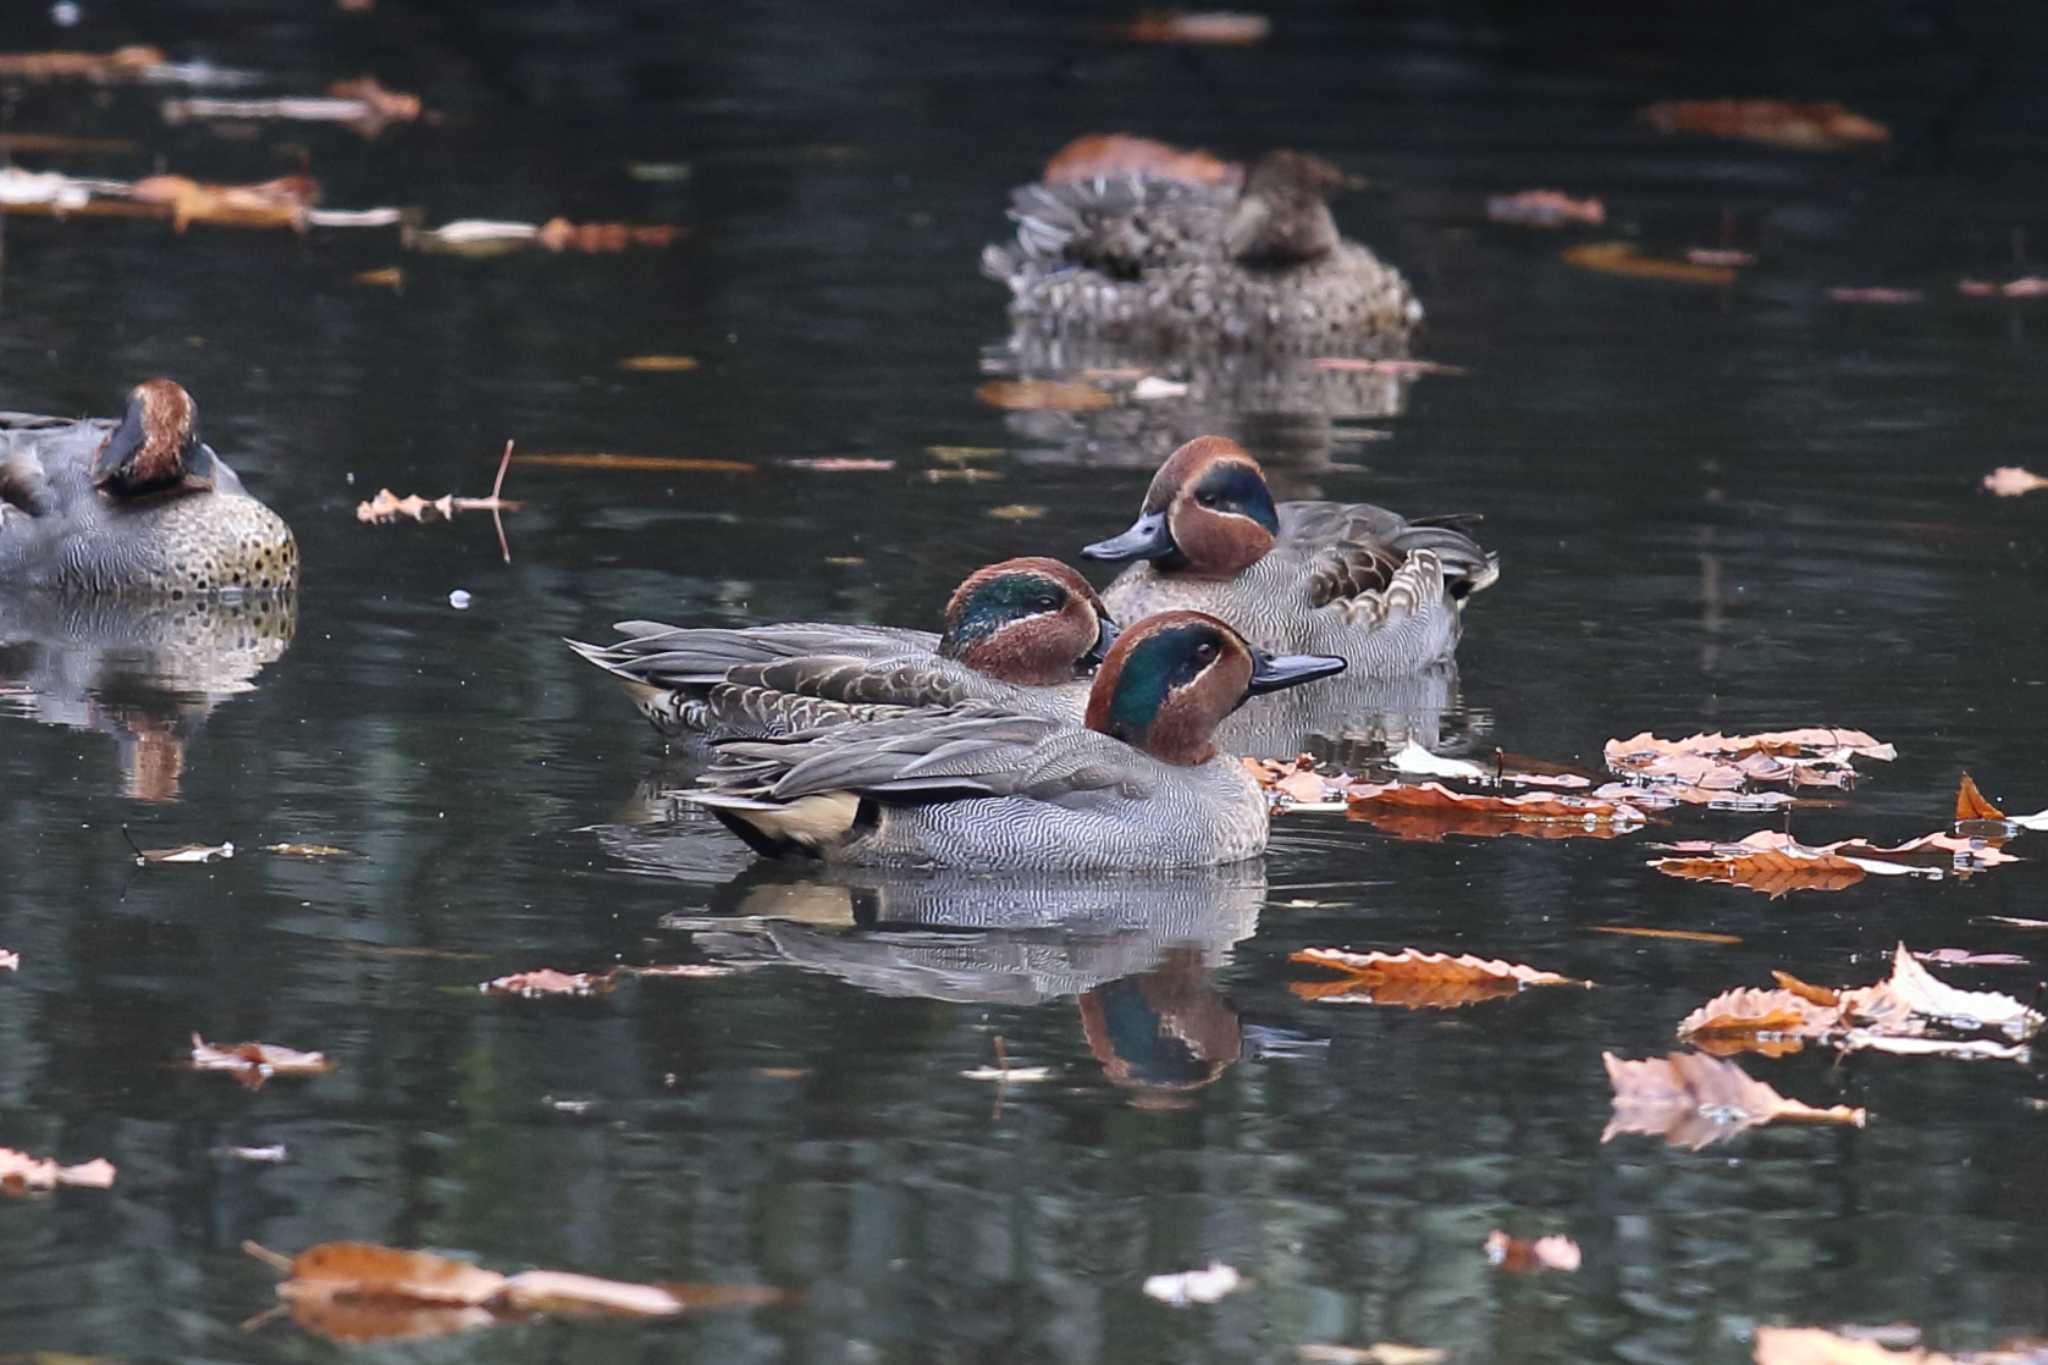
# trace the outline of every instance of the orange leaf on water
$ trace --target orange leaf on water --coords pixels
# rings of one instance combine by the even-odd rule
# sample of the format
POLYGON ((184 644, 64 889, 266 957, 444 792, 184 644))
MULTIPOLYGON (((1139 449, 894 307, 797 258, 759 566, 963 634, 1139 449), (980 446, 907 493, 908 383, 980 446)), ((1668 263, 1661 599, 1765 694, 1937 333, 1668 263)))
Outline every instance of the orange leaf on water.
POLYGON ((1756 1051, 1775 1056, 1798 1051, 1806 1040, 1823 1036, 1836 1021, 1838 1011, 1814 1003, 1792 991, 1740 988, 1723 992, 1687 1016, 1677 1027, 1677 1037, 1718 1056, 1737 1051, 1756 1051))
POLYGON ((1122 36, 1134 42, 1218 45, 1250 45, 1264 41, 1270 31, 1270 20, 1263 14, 1223 11, 1186 12, 1182 11, 1144 11, 1121 30, 1122 36))
POLYGON ((1580 1268, 1582 1259, 1580 1248, 1572 1239, 1561 1235, 1550 1235, 1530 1240, 1511 1237, 1504 1230, 1494 1229, 1485 1239, 1483 1249, 1490 1264, 1508 1273, 1528 1273, 1540 1271, 1575 1272, 1580 1268))
POLYGON ((1889 141, 1889 129, 1835 101, 1804 102, 1769 99, 1710 99, 1657 102, 1641 110, 1642 119, 1664 133, 1682 133, 1756 142, 1805 150, 1830 150, 1889 141))
POLYGON ((1984 798, 1971 777, 1966 772, 1962 777, 1956 800, 1955 817, 1956 821, 1977 820, 2004 820, 2004 812, 1984 798))
POLYGON ((1613 1115, 1602 1136, 1603 1143, 1622 1133, 1660 1136, 1671 1146, 1697 1150, 1740 1133, 1750 1127, 1779 1120, 1865 1125, 1866 1111, 1839 1105, 1823 1110, 1784 1097, 1769 1086, 1748 1076, 1734 1063, 1698 1054, 1674 1053, 1662 1058, 1626 1060, 1607 1052, 1602 1058, 1614 1091, 1613 1115))
POLYGON ((384 1297, 425 1305, 484 1306, 503 1288, 507 1277, 463 1260, 360 1242, 331 1242, 313 1245, 289 1260, 288 1278, 277 1286, 279 1296, 286 1299, 309 1298, 384 1297))
POLYGON ((1695 942, 1718 945, 1735 945, 1744 942, 1740 936, 1722 933, 1629 926, 1600 925, 1591 927, 1591 931, 1611 934, 1695 942))
POLYGON ((1518 964, 1466 955, 1455 956, 1406 948, 1397 953, 1373 952, 1363 954, 1332 948, 1309 948, 1290 953, 1290 961, 1326 967, 1345 974, 1334 982, 1290 983, 1290 990, 1302 998, 1345 1003, 1368 1003, 1413 1008, 1455 1008, 1485 1000, 1516 994, 1527 987, 1546 985, 1590 987, 1591 983, 1518 964))
POLYGON ((987 406, 1008 410, 1085 411, 1110 407, 1114 400, 1107 392, 1086 384, 1048 380, 1021 379, 1017 380, 989 380, 976 388, 976 397, 987 406))
POLYGON ((196 1031, 192 1036, 190 1063, 195 1070, 207 1071, 218 1070, 231 1072, 245 1085, 252 1089, 259 1088, 273 1075, 319 1074, 335 1070, 336 1063, 319 1052, 305 1052, 259 1042, 246 1042, 229 1045, 208 1044, 196 1031))
POLYGON ((1642 256, 1633 243, 1625 241, 1604 241, 1571 246, 1561 252, 1561 259, 1572 266, 1609 274, 1687 284, 1726 285, 1735 282, 1738 273, 1732 268, 1642 256))
POLYGON ((1350 814, 1386 828, 1385 817, 1427 817, 1417 833, 1413 827, 1394 827, 1404 837, 1434 838, 1448 832, 1488 835, 1556 830, 1555 838, 1606 830, 1618 832, 1644 823, 1645 816, 1633 806, 1586 796, 1556 795, 1541 792, 1510 796, 1459 793, 1435 781, 1413 785, 1399 784, 1367 785, 1348 788, 1345 797, 1350 814))

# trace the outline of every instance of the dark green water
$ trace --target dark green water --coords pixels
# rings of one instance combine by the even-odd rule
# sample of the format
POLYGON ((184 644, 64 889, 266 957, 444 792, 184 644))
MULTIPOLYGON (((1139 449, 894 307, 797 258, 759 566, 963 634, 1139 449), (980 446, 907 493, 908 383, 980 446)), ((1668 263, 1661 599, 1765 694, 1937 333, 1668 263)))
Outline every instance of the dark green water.
MULTIPOLYGON (((1266 46, 1203 52, 1105 42, 1098 9, 1005 15, 934 6, 410 5, 92 4, 81 29, 56 31, 36 4, 0 19, 7 50, 141 42, 271 74, 263 90, 307 92, 366 68, 444 115, 371 141, 313 126, 236 139, 158 119, 159 91, 31 86, 11 105, 14 129, 132 139, 133 156, 18 158, 89 174, 264 179, 308 152, 334 206, 421 205, 428 217, 676 221, 690 236, 673 250, 474 261, 403 253, 389 232, 270 234, 11 217, 0 279, 0 408, 105 413, 137 378, 172 373, 199 397, 210 439, 297 529, 307 565, 295 636, 279 657, 182 672, 18 639, 0 653, 0 941, 24 961, 0 986, 0 1145, 119 1164, 115 1188, 0 1203, 0 1350, 193 1360, 332 1359, 345 1351, 284 1325, 237 1330, 272 1302, 272 1275, 237 1249, 357 1238, 629 1278, 778 1284, 802 1303, 657 1327, 539 1322, 369 1353, 435 1360, 1283 1361, 1300 1342, 1413 1341, 1474 1361, 1743 1361, 1755 1323, 1914 1322, 1948 1350, 2048 1329, 2044 1080, 2028 1066, 1809 1053, 1746 1067, 1801 1100, 1868 1106, 1867 1129, 1769 1128, 1697 1154, 1601 1134, 1610 1106, 1599 1054, 1654 1055, 1696 1003, 1781 967, 1816 981, 1874 981, 1893 944, 2044 953, 1981 915, 2047 917, 2039 857, 1966 881, 1893 878, 1776 901, 1651 873, 1644 840, 1403 842, 1327 815, 1284 821, 1262 872, 1102 887, 819 882, 762 873, 716 827, 643 796, 663 779, 658 745, 607 682, 557 643, 629 615, 728 623, 802 616, 924 624, 969 567, 1121 530, 1164 448, 1211 425, 1244 435, 1285 492, 1484 512, 1506 574, 1472 609, 1448 743, 1595 762, 1608 736, 1843 723, 1899 745, 1839 809, 1795 816, 1802 838, 1903 840, 1943 825, 1961 769, 2017 811, 2048 807, 2048 645, 2040 628, 2048 495, 1996 501, 1974 487, 1994 465, 2042 462, 2044 304, 1957 298, 1957 278, 2015 276, 2014 233, 2044 226, 2038 20, 2000 7, 1524 15, 1510 7, 1277 8, 1266 46), (1410 273, 1430 312, 1416 353, 1470 371, 1384 386, 1374 413, 1123 410, 1087 419, 1004 417, 973 396, 1004 333, 1001 292, 974 271, 1011 184, 1072 133, 1122 127, 1238 152, 1300 144, 1372 176, 1339 219, 1410 273), (1302 1002, 1287 953, 1311 944, 1476 951, 1596 979, 1601 987, 1425 1013, 1302 1002), (1761 259, 1725 290, 1606 277, 1560 263, 1565 236, 1485 224, 1483 196, 1541 184, 1605 197, 1615 230, 1662 252, 1731 239, 1761 259), (1841 97, 1898 130, 1889 150, 1829 157, 1656 137, 1629 118, 1648 99, 1728 93, 1841 97), (513 468, 509 568, 487 522, 366 528, 351 509, 372 491, 484 493, 506 437, 526 448, 743 459, 753 475, 513 468), (716 980, 635 981, 597 1003, 483 999, 473 984, 506 971, 717 958, 765 965, 716 980), (254 1091, 175 1067, 190 1033, 327 1049, 339 1070, 254 1091), (1577 1238, 1586 1267, 1574 1276, 1504 1277, 1478 1250, 1493 1227, 1577 1238), (1142 1297, 1143 1278, 1215 1259, 1256 1281, 1220 1306, 1175 1313, 1142 1297), (117 828, 152 846, 234 840, 231 863, 135 870, 117 828), (995 1091, 958 1073, 993 1061, 993 1037, 1052 1080, 995 1091), (996 447, 987 481, 943 480, 929 446, 996 447), (1608 923, 1718 930, 1736 947, 1612 938, 1608 923), (1922 288, 1913 308, 1834 304, 1830 285, 1922 288), (280 840, 346 845, 361 858, 305 865, 253 851, 280 840), (808 474, 776 462, 824 455, 896 460, 889 472, 808 474), (694 373, 623 374, 623 355, 692 354, 694 373), (213 1148, 274 1143, 285 1165, 233 1163, 213 1148), (688 164, 680 184, 631 179, 633 162, 688 164), (402 263, 402 293, 352 280, 402 263)), ((2034 967, 1947 971, 1957 984, 2033 997, 2034 967)), ((1736 838, 1769 819, 1696 810, 1671 835, 1736 838)))

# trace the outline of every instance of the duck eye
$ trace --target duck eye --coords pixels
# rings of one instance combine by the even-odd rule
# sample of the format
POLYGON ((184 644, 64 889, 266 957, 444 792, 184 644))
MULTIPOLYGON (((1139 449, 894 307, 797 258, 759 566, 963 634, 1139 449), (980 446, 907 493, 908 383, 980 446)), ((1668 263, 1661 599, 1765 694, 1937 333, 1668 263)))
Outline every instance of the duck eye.
POLYGON ((1206 664, 1214 660, 1217 654, 1217 648, 1213 643, 1203 642, 1196 647, 1194 654, 1197 661, 1206 664))
POLYGON ((1219 500, 1218 496, 1214 491, 1204 490, 1196 493, 1196 499, 1199 504, 1205 507, 1215 507, 1219 500))
POLYGON ((1046 594, 1037 599, 1036 606, 1037 610, 1047 612, 1057 610, 1061 605, 1061 601, 1056 595, 1046 594))

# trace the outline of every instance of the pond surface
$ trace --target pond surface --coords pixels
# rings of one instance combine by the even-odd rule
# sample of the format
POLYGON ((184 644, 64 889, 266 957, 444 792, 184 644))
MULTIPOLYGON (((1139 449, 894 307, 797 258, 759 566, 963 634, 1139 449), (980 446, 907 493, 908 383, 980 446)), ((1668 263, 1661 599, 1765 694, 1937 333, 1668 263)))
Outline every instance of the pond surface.
POLYGON ((629 616, 726 624, 801 617, 925 624, 968 568, 1017 553, 1066 554, 1125 525, 1159 456, 1210 426, 1244 437, 1290 494, 1482 513, 1505 574, 1470 610, 1458 684, 1426 726, 1449 752, 1506 750, 1595 766, 1610 736, 1860 726, 1899 747, 1834 807, 1792 813, 1800 838, 1898 841, 1944 827, 1962 770, 2012 810, 2048 807, 2048 645, 2040 626, 2048 494, 1995 500, 1976 486, 1993 466, 2042 461, 2044 304, 1957 296, 1957 279, 2021 276, 2044 215, 2038 17, 1910 5, 1701 16, 1670 5, 1538 20, 1490 7, 1277 8, 1264 46, 1198 50, 1110 41, 1097 8, 1002 17, 941 5, 725 6, 149 4, 87 4, 82 27, 60 31, 32 4, 0 18, 6 50, 145 43, 266 74, 259 93, 307 93, 366 69, 441 115, 370 141, 331 127, 164 125, 155 89, 24 86, 7 106, 13 130, 131 140, 129 154, 19 156, 83 174, 249 181, 295 170, 302 146, 332 206, 419 205, 430 223, 470 217, 682 223, 673 249, 469 259, 401 252, 395 231, 262 232, 13 216, 3 227, 0 409, 105 414, 136 379, 171 373, 198 396, 210 440, 297 530, 306 562, 298 610, 179 656, 64 646, 19 623, 0 647, 0 941, 23 961, 0 985, 0 1145, 119 1165, 117 1185, 0 1204, 0 1348, 144 1359, 327 1360, 349 1352, 286 1323, 239 1330, 273 1302, 273 1274, 238 1248, 360 1239, 639 1280, 779 1285, 801 1301, 658 1326, 537 1321, 371 1353, 443 1360, 1283 1361, 1303 1342, 1427 1344, 1464 1361, 1746 1361, 1755 1324, 1913 1323, 1944 1350, 2048 1331, 2048 1086, 2032 1065, 1808 1051, 1742 1064, 1788 1096, 1870 1109, 1867 1128, 1772 1126, 1696 1152, 1603 1132, 1611 1106, 1600 1054, 1662 1055, 1681 1016, 1728 986, 1878 980, 1894 944, 2023 953, 2032 965, 1938 970, 1955 984, 2034 998, 2048 939, 1983 920, 2048 915, 2040 856, 1969 879, 1890 877, 1777 899, 1651 872, 1652 839, 1738 837, 1787 817, 1692 809, 1627 839, 1401 839, 1333 814, 1284 817, 1262 868, 1094 886, 815 877, 768 869, 663 793, 686 778, 609 682, 560 646, 629 616), (1372 177, 1338 218, 1410 274, 1430 313, 1414 354, 1461 368, 1262 412, 1194 398, 1074 416, 996 412, 974 390, 1004 360, 1003 296, 975 272, 1012 184, 1073 133, 1120 127, 1235 152, 1299 144, 1372 177), (1318 1003, 1288 990, 1310 945, 1479 952, 1599 982, 1440 1012, 1318 1003), (1658 136, 1630 117, 1647 100, 1725 94, 1839 97, 1897 130, 1890 148, 1835 156, 1658 136), (1733 244, 1759 256, 1728 288, 1608 276, 1559 260, 1588 235, 1487 224, 1484 196, 1542 185, 1595 196, 1648 253, 1733 244), (486 516, 372 528, 352 512, 373 491, 487 493, 505 439, 532 453, 606 452, 745 461, 752 473, 511 467, 508 566, 486 516), (178 1068, 192 1033, 327 1050, 339 1069, 254 1090, 178 1068), (716 979, 631 979, 600 1001, 486 999, 475 983, 519 969, 601 970, 617 962, 726 963, 716 979), (1506 1276, 1479 1249, 1491 1228, 1578 1241, 1577 1275, 1506 1276), (1173 1311, 1142 1296, 1144 1278, 1215 1260, 1253 1281, 1219 1306, 1173 1311), (232 862, 135 868, 119 827, 146 847, 234 841, 232 862), (1841 285, 1924 290, 1912 307, 1833 303, 1841 285), (352 860, 300 863, 256 850, 283 841, 346 846, 352 860), (1615 937, 1610 925, 1709 930, 1737 944, 1615 937), (997 1043, 1037 1084, 976 1082, 997 1043), (808 472, 797 456, 895 461, 886 471, 808 472), (622 372, 641 353, 695 356, 694 372, 622 372), (282 1143, 284 1164, 237 1162, 218 1149, 282 1143), (397 264, 402 290, 355 278, 397 264))

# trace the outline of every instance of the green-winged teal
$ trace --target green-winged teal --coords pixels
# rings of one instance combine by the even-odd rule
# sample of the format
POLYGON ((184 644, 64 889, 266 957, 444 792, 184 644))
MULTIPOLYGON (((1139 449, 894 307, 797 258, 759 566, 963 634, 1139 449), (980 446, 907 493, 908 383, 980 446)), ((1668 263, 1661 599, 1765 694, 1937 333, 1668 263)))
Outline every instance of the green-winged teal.
POLYGON ((67 420, 0 412, 0 586, 92 596, 158 597, 179 600, 202 594, 289 591, 299 582, 299 550, 287 524, 249 494, 233 470, 199 438, 196 404, 181 386, 168 379, 151 379, 131 390, 121 419, 67 420))
POLYGON ((983 250, 982 273, 1010 288, 1012 317, 1023 333, 1106 337, 1165 346, 1200 344, 1313 354, 1345 350, 1359 342, 1402 337, 1421 319, 1422 308, 1400 272, 1339 232, 1326 197, 1349 178, 1317 157, 1277 150, 1258 159, 1242 177, 1203 182, 1146 167, 1022 186, 1013 192, 1010 216, 1019 225, 1015 241, 983 250))
POLYGON ((1398 677, 1451 658, 1460 637, 1464 602, 1498 578, 1498 556, 1480 547, 1463 528, 1477 518, 1456 516, 1408 520, 1379 506, 1318 501, 1274 503, 1259 465, 1237 443, 1221 437, 1200 437, 1179 448, 1157 471, 1131 529, 1083 549, 1084 558, 1112 562, 1136 561, 1103 593, 1111 611, 1127 621, 1160 611, 1186 609, 1215 613, 1249 636, 1275 647, 1341 655, 1363 677, 1398 677))
POLYGON ((798 623, 732 629, 675 627, 647 621, 621 622, 616 628, 628 638, 605 647, 568 641, 576 653, 618 677, 640 710, 665 735, 703 734, 713 738, 762 737, 890 715, 908 707, 942 707, 973 700, 1078 723, 1086 704, 1089 679, 1117 632, 1096 591, 1072 568, 1056 560, 1030 556, 983 567, 961 583, 946 604, 943 634, 889 627, 798 623))
POLYGON ((1345 664, 1334 656, 1267 656, 1222 621, 1199 613, 1173 611, 1125 628, 1091 685, 1084 725, 973 704, 941 712, 918 712, 773 740, 726 743, 702 790, 690 794, 757 851, 860 864, 949 866, 978 870, 1146 870, 1226 864, 1262 853, 1268 836, 1267 803, 1244 767, 1212 742, 1217 724, 1248 697, 1338 673, 1345 664))

